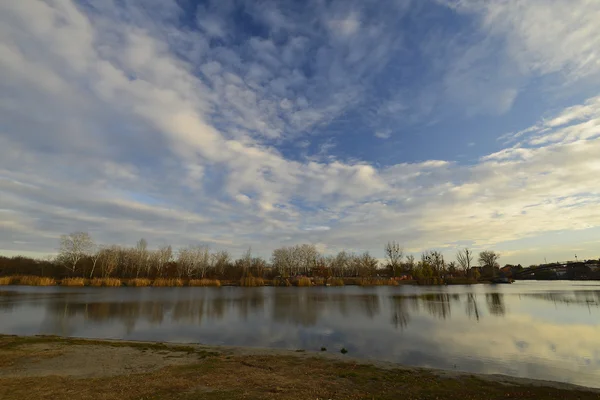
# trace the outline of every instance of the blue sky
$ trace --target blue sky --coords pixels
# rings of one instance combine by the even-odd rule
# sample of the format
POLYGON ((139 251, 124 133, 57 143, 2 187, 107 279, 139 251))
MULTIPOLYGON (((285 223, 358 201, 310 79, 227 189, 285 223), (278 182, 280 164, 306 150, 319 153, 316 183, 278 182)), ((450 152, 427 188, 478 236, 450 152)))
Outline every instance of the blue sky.
POLYGON ((132 244, 142 236, 152 245, 203 243, 238 254, 249 247, 267 258, 274 247, 313 242, 323 252, 368 250, 381 258, 383 243, 395 239, 410 253, 436 248, 451 257, 459 246, 500 250, 503 262, 538 263, 547 258, 600 257, 599 161, 600 140, 600 2, 587 0, 264 1, 116 1, 0 1, 0 250, 6 254, 45 254, 55 252, 59 235, 78 230, 89 231, 99 243, 132 244))

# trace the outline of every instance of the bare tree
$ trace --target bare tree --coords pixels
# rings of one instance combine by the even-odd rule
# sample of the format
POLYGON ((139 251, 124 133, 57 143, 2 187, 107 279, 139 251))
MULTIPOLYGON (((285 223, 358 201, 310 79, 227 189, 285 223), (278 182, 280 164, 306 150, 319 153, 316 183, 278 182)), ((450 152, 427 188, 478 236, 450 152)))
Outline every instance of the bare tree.
POLYGON ((95 247, 94 251, 90 254, 90 257, 92 261, 92 268, 90 274, 90 279, 92 278, 98 261, 102 255, 103 254, 101 250, 101 248, 94 246, 95 247))
POLYGON ((458 251, 456 256, 457 260, 457 261, 460 266, 465 272, 467 276, 469 275, 473 259, 473 253, 467 248, 458 251))
POLYGON ((414 255, 411 254, 406 257, 406 268, 411 274, 414 269, 415 267, 415 259, 414 255))
POLYGON ((498 266, 497 261, 499 259, 500 255, 497 253, 493 251, 487 250, 488 251, 483 251, 479 253, 479 262, 482 267, 494 267, 498 266))
POLYGON ((142 237, 137 243, 135 248, 136 254, 137 259, 135 264, 136 272, 136 278, 139 277, 140 272, 144 270, 148 271, 146 270, 148 265, 149 265, 148 261, 149 253, 147 248, 148 246, 147 241, 142 237))
POLYGON ((120 250, 119 246, 113 245, 114 246, 107 247, 100 250, 101 255, 100 259, 101 259, 100 267, 102 276, 106 278, 110 276, 119 264, 120 250))
POLYGON ((71 273, 75 273, 78 264, 81 259, 91 254, 94 247, 94 243, 88 232, 74 232, 67 235, 61 235, 60 242, 59 256, 71 273))
POLYGON ((159 248, 155 253, 155 257, 154 262, 156 270, 156 273, 158 277, 162 276, 164 268, 171 260, 173 256, 172 249, 170 245, 166 245, 159 248))
POLYGON ((219 277, 223 277, 225 273, 225 270, 230 262, 230 256, 227 251, 223 250, 224 251, 219 251, 215 253, 211 254, 211 261, 210 259, 211 266, 219 277))
POLYGON ((397 270, 401 267, 402 263, 403 254, 403 250, 397 242, 393 241, 387 243, 385 247, 385 253, 387 261, 387 267, 391 269, 393 275, 395 278, 397 270))

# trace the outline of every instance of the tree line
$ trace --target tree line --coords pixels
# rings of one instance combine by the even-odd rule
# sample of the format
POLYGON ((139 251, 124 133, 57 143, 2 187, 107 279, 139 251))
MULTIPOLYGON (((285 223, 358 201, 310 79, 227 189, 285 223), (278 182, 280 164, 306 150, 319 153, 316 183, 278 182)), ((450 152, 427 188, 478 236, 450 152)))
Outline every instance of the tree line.
POLYGON ((499 254, 493 251, 481 251, 475 261, 475 254, 467 248, 459 250, 454 261, 447 262, 439 251, 425 251, 418 260, 412 255, 405 255, 399 243, 392 241, 384 245, 385 259, 382 263, 367 251, 359 254, 343 251, 333 255, 322 255, 313 244, 305 244, 281 247, 273 251, 270 261, 253 255, 250 249, 237 259, 232 258, 227 250, 213 251, 206 245, 189 245, 174 251, 170 244, 151 249, 145 239, 141 239, 132 247, 116 245, 98 246, 88 232, 74 232, 61 236, 58 255, 52 259, 36 260, 23 257, 3 258, 0 267, 0 275, 25 274, 58 278, 70 277, 95 278, 119 278, 123 279, 142 278, 216 279, 234 281, 249 276, 271 279, 278 277, 316 276, 327 279, 331 277, 345 278, 350 277, 368 278, 379 277, 389 277, 413 279, 428 284, 440 283, 447 278, 479 279, 479 267, 498 268, 499 254))

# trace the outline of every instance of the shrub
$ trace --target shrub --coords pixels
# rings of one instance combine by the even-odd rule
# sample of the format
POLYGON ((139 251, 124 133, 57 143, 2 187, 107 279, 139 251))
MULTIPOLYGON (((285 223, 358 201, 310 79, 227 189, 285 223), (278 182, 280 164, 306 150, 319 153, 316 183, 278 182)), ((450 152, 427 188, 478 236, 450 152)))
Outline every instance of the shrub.
POLYGON ((308 287, 312 286, 312 282, 311 282, 310 278, 304 277, 302 277, 296 280, 296 286, 301 287, 308 287))
POLYGON ((339 278, 335 278, 330 280, 330 285, 333 286, 345 286, 344 281, 343 279, 339 278))
POLYGON ((22 276, 20 277, 14 277, 14 284, 26 285, 31 286, 51 286, 56 285, 56 281, 52 278, 47 277, 29 276, 22 276))
POLYGON ((183 281, 180 279, 170 279, 158 278, 153 282, 152 286, 157 287, 179 287, 183 286, 183 281))
POLYGON ((134 278, 136 279, 131 279, 127 281, 126 285, 132 287, 144 287, 151 286, 151 280, 143 278, 134 278))
POLYGON ((325 284, 325 280, 324 279, 319 277, 315 277, 314 279, 313 277, 313 284, 317 286, 323 286, 325 284))
POLYGON ((87 281, 83 278, 66 278, 61 281, 61 286, 69 286, 80 287, 85 286, 86 282, 87 281))
POLYGON ((201 287, 219 287, 221 286, 221 282, 219 280, 215 279, 193 279, 188 281, 188 286, 201 287))
POLYGON ((261 278, 254 277, 250 275, 245 277, 241 278, 240 282, 240 286, 247 287, 255 287, 264 286, 264 280, 261 278))
POLYGON ((119 287, 123 284, 122 283, 120 279, 112 278, 95 278, 90 281, 90 286, 99 287, 119 287))

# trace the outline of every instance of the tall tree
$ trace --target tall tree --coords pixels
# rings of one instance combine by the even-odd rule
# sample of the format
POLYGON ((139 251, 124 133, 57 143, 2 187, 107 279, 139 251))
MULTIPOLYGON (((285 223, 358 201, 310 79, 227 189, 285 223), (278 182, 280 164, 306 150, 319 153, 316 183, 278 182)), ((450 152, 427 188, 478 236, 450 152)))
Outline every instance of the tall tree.
POLYGON ((479 253, 479 262, 482 267, 496 267, 497 265, 497 260, 499 259, 500 255, 494 251, 488 250, 487 251, 483 251, 479 253))
POLYGON ((387 263, 387 267, 391 270, 392 274, 395 278, 397 272, 400 268, 402 264, 403 250, 397 242, 393 241, 387 243, 385 247, 385 252, 387 263))
POLYGON ((59 256, 71 273, 76 273, 77 265, 81 259, 91 254, 94 248, 94 242, 88 232, 74 232, 67 235, 62 235, 60 239, 60 243, 59 256))
POLYGON ((469 275, 471 267, 473 260, 473 255, 472 251, 467 248, 458 251, 456 256, 457 260, 458 263, 465 272, 467 276, 469 275))

